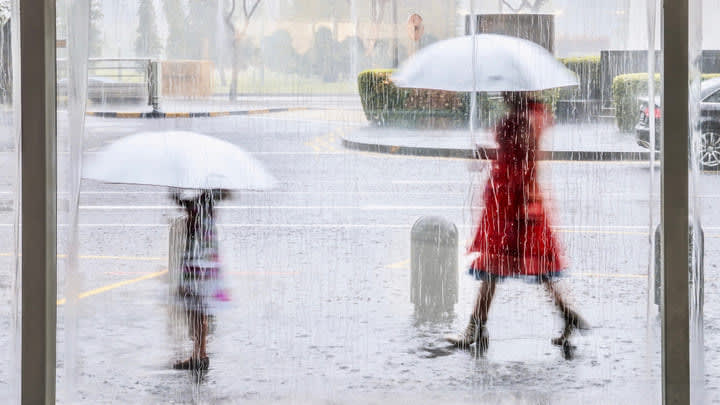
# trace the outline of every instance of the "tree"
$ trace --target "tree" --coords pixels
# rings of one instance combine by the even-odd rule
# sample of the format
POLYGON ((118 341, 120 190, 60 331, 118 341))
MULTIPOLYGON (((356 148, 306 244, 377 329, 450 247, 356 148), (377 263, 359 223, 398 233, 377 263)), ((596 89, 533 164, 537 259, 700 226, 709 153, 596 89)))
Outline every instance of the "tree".
POLYGON ((188 2, 188 13, 185 25, 186 35, 186 44, 188 56, 193 59, 215 59, 216 52, 217 14, 217 7, 220 7, 220 0, 192 0, 188 2))
MULTIPOLYGON (((386 7, 390 0, 371 0, 370 9, 370 19, 374 26, 373 30, 376 37, 380 30, 380 25, 384 19, 385 11, 386 7)), ((369 39, 367 51, 369 55, 373 51, 377 43, 377 37, 369 39)))
POLYGON ((315 33, 312 46, 305 55, 305 64, 310 73, 318 76, 327 82, 336 81, 339 75, 340 68, 339 66, 342 62, 338 44, 333 37, 332 31, 326 27, 320 27, 315 33))
POLYGON ((101 27, 102 21, 104 17, 100 3, 100 0, 91 0, 89 12, 90 24, 88 34, 89 57, 98 57, 102 55, 102 47, 103 43, 101 27))
POLYGON ((371 7, 370 11, 371 17, 371 21, 376 24, 378 24, 382 22, 384 18, 385 7, 389 2, 389 0, 371 0, 371 7))
POLYGON ((549 0, 535 0, 534 2, 530 0, 522 0, 520 4, 516 8, 507 0, 502 0, 502 3, 509 8, 514 12, 520 11, 524 9, 528 9, 533 12, 539 12, 543 6, 549 0))
POLYGON ((362 40, 356 36, 351 36, 345 38, 339 45, 339 49, 337 53, 341 64, 340 70, 342 78, 355 79, 358 72, 370 67, 367 58, 362 57, 365 51, 362 40))
POLYGON ((176 0, 163 0, 163 8, 168 28, 168 34, 165 48, 167 57, 177 59, 186 57, 185 37, 186 35, 185 25, 186 13, 180 1, 176 0))
POLYGON ((162 50, 162 46, 159 37, 156 22, 156 14, 153 0, 140 0, 137 13, 138 17, 138 22, 137 35, 135 45, 136 56, 143 57, 149 57, 158 56, 162 50))
POLYGON ((232 36, 233 49, 232 56, 232 72, 229 93, 229 99, 233 102, 237 97, 238 73, 240 61, 241 46, 242 46, 252 17, 255 13, 262 0, 230 0, 230 6, 225 15, 225 23, 229 32, 232 36), (242 7, 242 21, 236 27, 235 20, 235 16, 242 7))
POLYGON ((298 67, 298 55, 292 44, 292 38, 289 32, 285 30, 278 30, 262 40, 261 46, 264 56, 265 64, 270 70, 287 73, 296 72, 298 67))

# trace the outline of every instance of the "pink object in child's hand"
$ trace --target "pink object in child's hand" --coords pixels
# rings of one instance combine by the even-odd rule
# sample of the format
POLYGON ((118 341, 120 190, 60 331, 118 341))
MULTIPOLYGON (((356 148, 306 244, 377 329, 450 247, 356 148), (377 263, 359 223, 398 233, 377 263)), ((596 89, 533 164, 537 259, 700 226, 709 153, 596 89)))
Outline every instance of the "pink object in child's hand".
POLYGON ((226 290, 220 290, 215 294, 214 298, 220 301, 230 301, 230 297, 226 290))

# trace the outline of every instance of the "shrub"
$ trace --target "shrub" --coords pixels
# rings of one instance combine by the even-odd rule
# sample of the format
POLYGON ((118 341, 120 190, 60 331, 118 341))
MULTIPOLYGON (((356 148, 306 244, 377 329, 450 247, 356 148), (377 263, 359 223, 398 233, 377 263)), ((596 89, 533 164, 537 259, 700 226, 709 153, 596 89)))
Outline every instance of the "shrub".
MULTIPOLYGON (((616 76, 613 81, 612 90, 613 100, 618 128, 623 131, 631 131, 637 123, 637 119, 639 112, 639 97, 647 96, 648 92, 648 73, 635 73, 616 76)), ((659 90, 661 85, 660 79, 660 75, 656 73, 655 77, 656 95, 660 94, 659 90)), ((702 80, 720 76, 717 74, 702 74, 702 80)))
POLYGON ((358 87, 364 112, 368 120, 373 124, 379 126, 418 127, 455 127, 465 125, 467 121, 469 101, 469 94, 435 90, 398 88, 391 82, 390 77, 394 71, 393 69, 375 69, 361 72, 358 76, 358 87))
MULTIPOLYGON (((435 90, 398 88, 390 79, 394 69, 374 69, 361 72, 358 76, 358 87, 365 116, 374 125, 379 126, 444 128, 445 127, 461 127, 468 124, 470 105, 470 93, 435 90)), ((500 95, 481 92, 477 95, 478 126, 490 127, 507 112, 500 95)), ((559 90, 551 89, 539 93, 539 97, 553 112, 559 96, 559 90)))
POLYGON ((394 70, 392 69, 374 69, 361 72, 358 76, 358 88, 366 118, 372 123, 378 125, 386 125, 393 111, 399 110, 407 96, 408 91, 394 86, 390 81, 390 77, 394 70))
MULTIPOLYGON (((637 119, 639 112, 639 106, 638 97, 647 96, 648 90, 648 73, 635 73, 631 74, 619 75, 614 78, 612 87, 613 103, 616 110, 616 118, 619 129, 623 131, 631 131, 637 123, 637 119)), ((660 94, 659 90, 661 85, 660 79, 660 75, 656 73, 655 78, 656 95, 660 94)), ((720 77, 720 74, 702 74, 702 80, 706 80, 711 78, 720 77)))
POLYGON ((333 33, 328 27, 320 27, 314 34, 311 48, 302 56, 301 61, 302 73, 319 77, 326 82, 334 82, 338 80, 342 69, 347 66, 347 61, 343 56, 339 49, 340 45, 334 38, 333 33))
POLYGON ((566 67, 577 75, 578 79, 578 86, 568 88, 560 89, 558 95, 559 99, 566 100, 591 100, 600 98, 600 80, 601 82, 600 55, 594 56, 575 57, 561 58, 560 60, 566 67))
MULTIPOLYGON (((639 108, 638 97, 647 95, 648 91, 648 73, 634 73, 615 76, 613 80, 612 88, 613 102, 618 128, 622 131, 631 131, 637 123, 639 108)), ((655 74, 655 85, 656 89, 660 89, 661 83, 659 74, 655 74)))

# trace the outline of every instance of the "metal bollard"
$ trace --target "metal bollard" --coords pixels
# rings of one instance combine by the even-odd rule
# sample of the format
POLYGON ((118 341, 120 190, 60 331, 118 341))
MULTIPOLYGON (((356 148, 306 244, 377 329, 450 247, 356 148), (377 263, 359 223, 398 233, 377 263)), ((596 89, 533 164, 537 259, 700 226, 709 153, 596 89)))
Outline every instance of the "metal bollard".
POLYGON ((458 299, 458 231, 454 224, 441 217, 422 217, 416 221, 412 228, 411 235, 411 302, 415 304, 415 308, 419 315, 450 313, 458 299))
POLYGON ((150 60, 147 65, 148 95, 148 104, 153 108, 153 113, 159 112, 160 88, 160 66, 161 66, 159 62, 150 60))
MULTIPOLYGON (((654 282, 654 301, 657 306, 661 305, 662 291, 662 266, 661 257, 662 229, 660 224, 656 228, 654 236, 655 244, 654 282)), ((696 281, 691 270, 689 274, 689 283, 699 288, 698 292, 701 304, 704 293, 704 231, 700 226, 699 239, 697 243, 697 253, 698 275, 696 281)), ((695 236, 693 230, 692 219, 690 219, 689 234, 690 235, 688 257, 689 263, 692 263, 693 253, 693 249, 695 245, 695 236)))

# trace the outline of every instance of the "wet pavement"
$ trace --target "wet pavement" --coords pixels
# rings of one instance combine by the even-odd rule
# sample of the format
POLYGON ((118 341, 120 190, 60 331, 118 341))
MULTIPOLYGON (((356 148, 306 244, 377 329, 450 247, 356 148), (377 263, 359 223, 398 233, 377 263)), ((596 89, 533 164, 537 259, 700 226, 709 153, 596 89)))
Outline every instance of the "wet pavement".
MULTIPOLYGON (((188 354, 190 343, 180 317, 170 303, 167 266, 169 220, 178 214, 164 189, 83 182, 80 214, 80 272, 73 276, 86 296, 78 301, 77 336, 73 347, 66 345, 67 303, 59 307, 58 397, 60 403, 178 403, 187 404, 300 403, 379 404, 393 403, 568 404, 660 404, 659 323, 647 320, 648 220, 651 206, 657 222, 659 197, 649 204, 647 162, 542 162, 540 168, 556 228, 569 261, 568 276, 560 282, 593 329, 590 334, 576 337, 577 357, 568 362, 550 342, 562 327, 559 316, 539 286, 512 280, 499 285, 488 323, 490 350, 480 359, 470 352, 449 349, 441 337, 464 329, 478 284, 464 272, 467 257, 460 256, 459 299, 452 313, 428 319, 410 303, 410 228, 418 217, 439 214, 458 225, 461 249, 472 230, 473 190, 484 185, 486 166, 459 159, 396 156, 349 151, 341 147, 339 131, 350 131, 361 123, 342 117, 331 119, 309 112, 282 115, 185 120, 88 120, 87 153, 120 136, 145 129, 187 129, 211 134, 252 151, 282 182, 273 192, 240 192, 218 209, 222 254, 233 301, 215 317, 209 344, 210 370, 202 376, 169 369, 172 362, 188 354), (75 350, 75 372, 66 375, 65 350, 75 350)), ((706 238, 705 360, 709 402, 720 402, 720 302, 718 281, 720 250, 720 175, 706 172, 697 179, 706 238)), ((13 211, 0 209, 0 226, 8 231, 13 211)), ((11 152, 5 151, 0 162, 5 174, 12 170, 11 152)), ((65 261, 60 259, 59 298, 64 298, 65 261)), ((3 176, 3 204, 11 198, 8 173, 3 176)), ((8 369, 0 369, 0 390, 7 390, 8 369)), ((10 232, 0 234, 0 246, 11 247, 10 232)), ((5 346, 9 339, 4 316, 0 341, 5 346)), ((8 286, 9 274, 1 274, 2 287, 8 286)), ((589 125, 576 134, 597 131, 589 125)), ((9 302, 8 289, 2 288, 3 300, 9 302)), ((0 256, 9 269, 10 256, 0 256)))

